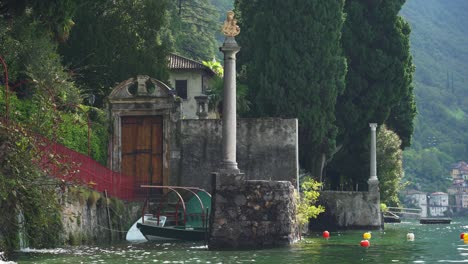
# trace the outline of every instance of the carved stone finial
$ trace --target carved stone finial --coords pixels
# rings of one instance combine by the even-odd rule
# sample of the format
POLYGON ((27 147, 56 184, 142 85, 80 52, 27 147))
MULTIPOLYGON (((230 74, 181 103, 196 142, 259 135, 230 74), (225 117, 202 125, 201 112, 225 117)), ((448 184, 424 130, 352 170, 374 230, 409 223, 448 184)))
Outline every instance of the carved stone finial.
POLYGON ((237 21, 234 17, 234 12, 232 11, 228 11, 227 13, 227 17, 225 21, 223 26, 222 31, 224 35, 229 37, 233 37, 237 36, 240 32, 240 29, 238 25, 237 26, 237 21))

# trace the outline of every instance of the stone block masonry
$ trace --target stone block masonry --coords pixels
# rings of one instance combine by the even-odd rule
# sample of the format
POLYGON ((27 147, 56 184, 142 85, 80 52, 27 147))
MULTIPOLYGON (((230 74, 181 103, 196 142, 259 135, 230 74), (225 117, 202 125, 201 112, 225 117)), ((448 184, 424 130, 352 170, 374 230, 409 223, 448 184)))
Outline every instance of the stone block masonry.
POLYGON ((294 242, 298 239, 298 228, 296 218, 295 188, 289 181, 271 181, 251 180, 247 181, 235 180, 228 183, 223 178, 227 175, 218 174, 214 174, 214 184, 218 183, 212 200, 213 207, 210 228, 210 237, 209 246, 210 250, 235 249, 242 249, 265 248, 290 244, 294 242))
MULTIPOLYGON (((247 180, 258 180, 291 181, 295 187, 298 183, 298 162, 297 119, 264 118, 266 119, 237 119, 237 163, 247 180)), ((222 120, 181 120, 178 128, 177 139, 171 147, 171 170, 170 185, 191 186, 201 187, 211 192, 211 181, 209 175, 219 167, 222 161, 222 151, 221 147, 222 139, 222 120)))
POLYGON ((352 229, 359 230, 377 230, 382 228, 382 219, 380 213, 380 201, 378 192, 357 192, 335 191, 322 191, 317 202, 325 207, 325 212, 321 214, 315 219, 311 219, 309 223, 309 230, 320 231, 327 230, 331 231, 352 229))

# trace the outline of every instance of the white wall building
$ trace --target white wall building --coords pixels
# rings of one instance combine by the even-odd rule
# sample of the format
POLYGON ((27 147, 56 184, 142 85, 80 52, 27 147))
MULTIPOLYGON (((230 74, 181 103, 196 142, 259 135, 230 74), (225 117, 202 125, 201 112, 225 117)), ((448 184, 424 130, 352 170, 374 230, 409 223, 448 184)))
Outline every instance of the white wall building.
POLYGON ((406 203, 417 206, 417 207, 421 208, 421 213, 420 217, 427 217, 427 194, 423 192, 415 191, 411 191, 407 193, 406 199, 406 203))
POLYGON ((447 193, 439 192, 434 192, 436 193, 431 193, 429 196, 429 202, 430 216, 444 216, 444 212, 448 210, 449 208, 449 197, 447 193))
POLYGON ((175 89, 177 95, 182 99, 181 108, 181 114, 183 119, 198 119, 197 113, 198 107, 195 97, 205 95, 211 80, 215 74, 212 70, 201 63, 175 54, 169 54, 169 81, 171 88, 175 89))

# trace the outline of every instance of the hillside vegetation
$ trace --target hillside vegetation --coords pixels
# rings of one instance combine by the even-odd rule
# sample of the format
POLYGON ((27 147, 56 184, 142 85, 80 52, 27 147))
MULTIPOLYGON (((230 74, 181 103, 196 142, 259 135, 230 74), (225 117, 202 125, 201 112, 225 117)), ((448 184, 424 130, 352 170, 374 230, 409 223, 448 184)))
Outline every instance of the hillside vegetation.
POLYGON ((410 41, 416 72, 414 82, 418 114, 416 120, 412 147, 404 153, 406 179, 412 182, 412 187, 427 191, 444 190, 449 183, 448 178, 448 166, 456 160, 468 160, 468 23, 468 0, 408 0, 401 11, 401 15, 410 23, 412 30, 410 41))

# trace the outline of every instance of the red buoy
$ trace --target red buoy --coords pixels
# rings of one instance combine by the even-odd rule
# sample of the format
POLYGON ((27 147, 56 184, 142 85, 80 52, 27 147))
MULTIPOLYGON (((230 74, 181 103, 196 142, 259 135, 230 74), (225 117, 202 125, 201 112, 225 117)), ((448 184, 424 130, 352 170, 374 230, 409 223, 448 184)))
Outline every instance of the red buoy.
POLYGON ((464 237, 465 233, 461 233, 460 235, 460 239, 464 239, 464 237))
POLYGON ((360 246, 363 247, 369 247, 370 246, 370 242, 367 240, 363 240, 360 242, 360 246))
POLYGON ((322 238, 328 239, 330 237, 330 233, 328 231, 324 231, 322 235, 324 237, 322 238))

